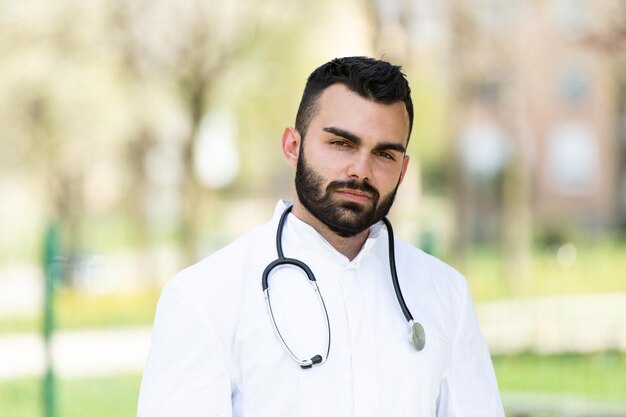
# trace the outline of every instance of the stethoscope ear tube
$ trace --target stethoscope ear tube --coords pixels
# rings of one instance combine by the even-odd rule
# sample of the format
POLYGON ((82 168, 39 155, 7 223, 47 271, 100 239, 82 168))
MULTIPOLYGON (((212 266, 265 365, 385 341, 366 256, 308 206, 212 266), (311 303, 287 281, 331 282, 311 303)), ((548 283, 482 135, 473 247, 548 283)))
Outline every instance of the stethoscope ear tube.
POLYGON ((303 262, 296 259, 290 258, 280 258, 271 262, 265 269, 262 276, 262 287, 263 291, 267 290, 269 285, 268 284, 269 276, 273 269, 279 266, 284 265, 291 265, 299 268, 303 270, 310 281, 317 282, 312 272, 308 266, 303 262))
POLYGON ((407 306, 402 294, 399 284, 397 272, 396 267, 395 257, 395 253, 394 236, 393 229, 389 220, 385 216, 383 219, 388 232, 388 245, 389 259, 390 271, 393 285, 396 296, 399 304, 406 319, 409 323, 413 321, 413 318, 407 306))
POLYGON ((282 244, 281 240, 283 228, 287 217, 293 206, 289 206, 283 213, 278 224, 276 239, 276 246, 278 255, 278 259, 271 262, 265 269, 262 276, 262 287, 273 327, 282 345, 295 362, 299 364, 302 369, 309 369, 314 365, 320 365, 326 362, 330 353, 331 337, 329 316, 322 296, 313 273, 309 267, 304 262, 291 258, 285 258, 282 249, 282 244), (315 355, 309 359, 299 359, 289 348, 277 326, 271 305, 269 290, 269 277, 274 269, 284 265, 295 266, 303 271, 316 292, 319 302, 324 314, 327 326, 327 347, 325 356, 315 355))
POLYGON ((286 222, 286 218, 291 211, 294 206, 290 206, 285 209, 280 218, 279 223, 277 228, 276 239, 276 247, 279 260, 280 259, 285 259, 284 254, 282 248, 282 235, 284 226, 286 222))

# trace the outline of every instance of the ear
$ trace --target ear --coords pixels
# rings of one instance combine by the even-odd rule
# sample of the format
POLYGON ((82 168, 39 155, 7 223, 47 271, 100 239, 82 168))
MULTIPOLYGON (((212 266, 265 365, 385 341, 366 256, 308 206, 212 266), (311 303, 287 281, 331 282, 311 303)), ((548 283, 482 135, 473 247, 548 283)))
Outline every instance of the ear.
POLYGON ((402 164, 402 168, 400 177, 399 182, 398 184, 402 183, 404 177, 406 173, 408 165, 410 158, 408 155, 404 155, 403 161, 402 164))
POLYGON ((288 163, 294 167, 296 167, 299 156, 301 137, 299 133, 295 128, 291 127, 286 127, 283 133, 282 140, 282 148, 283 154, 288 163))

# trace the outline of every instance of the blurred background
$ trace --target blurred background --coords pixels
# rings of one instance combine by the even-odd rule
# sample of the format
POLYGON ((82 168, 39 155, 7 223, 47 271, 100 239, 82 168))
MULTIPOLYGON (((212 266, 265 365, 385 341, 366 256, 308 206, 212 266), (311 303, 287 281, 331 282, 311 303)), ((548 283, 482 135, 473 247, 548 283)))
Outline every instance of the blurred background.
POLYGON ((412 87, 416 114, 409 150, 412 161, 391 215, 398 235, 452 264, 466 275, 493 359, 508 416, 626 416, 626 2, 622 0, 321 0, 183 0, 55 0, 0 1, 0 416, 134 416, 143 363, 147 353, 154 311, 161 288, 174 273, 270 218, 277 198, 291 199, 293 172, 280 153, 280 137, 285 126, 292 125, 306 78, 315 67, 337 56, 370 55, 402 65, 412 87))

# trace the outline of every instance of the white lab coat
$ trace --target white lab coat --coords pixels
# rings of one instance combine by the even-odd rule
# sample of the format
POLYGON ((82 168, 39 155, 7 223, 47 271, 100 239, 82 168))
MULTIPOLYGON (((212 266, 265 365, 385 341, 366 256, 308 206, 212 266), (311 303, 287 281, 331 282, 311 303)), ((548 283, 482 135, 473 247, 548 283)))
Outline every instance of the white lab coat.
MULTIPOLYGON (((408 325, 397 302, 389 272, 387 234, 381 222, 371 227, 370 235, 360 253, 351 261, 334 249, 311 227, 290 214, 283 233, 284 256, 299 259, 309 265, 315 275, 330 316, 331 344, 328 362, 303 371, 290 357, 275 334, 265 302, 261 284, 262 273, 268 263, 276 259, 275 237, 279 216, 287 205, 280 201, 272 220, 200 262, 180 272, 164 289, 158 305, 151 348, 144 372, 138 406, 138 417, 305 417, 384 417, 493 417, 504 416, 491 360, 478 326, 473 304, 464 278, 449 266, 396 238, 396 259, 400 285, 411 313, 425 328, 426 346, 418 353, 408 341, 408 325)), ((278 326, 291 350, 301 359, 326 353, 326 323, 315 293, 304 275, 292 268, 281 268, 269 278, 270 297, 278 326)))

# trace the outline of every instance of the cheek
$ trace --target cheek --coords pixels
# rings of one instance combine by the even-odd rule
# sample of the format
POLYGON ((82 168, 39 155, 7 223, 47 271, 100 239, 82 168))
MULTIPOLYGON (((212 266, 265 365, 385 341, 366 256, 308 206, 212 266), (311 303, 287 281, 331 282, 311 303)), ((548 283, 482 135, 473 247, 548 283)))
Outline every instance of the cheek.
POLYGON ((341 160, 337 158, 328 157, 321 162, 318 169, 321 175, 325 178, 331 181, 333 180, 342 179, 345 175, 345 170, 341 160))
POLYGON ((313 152, 309 153, 307 153, 306 160, 308 166, 324 178, 325 180, 330 181, 343 178, 342 174, 345 167, 345 161, 340 157, 342 156, 329 152, 317 155, 313 152))
POLYGON ((393 191, 399 184, 401 177, 401 169, 394 168, 392 169, 380 170, 378 178, 379 180, 379 186, 383 189, 379 190, 384 194, 387 194, 393 191))

